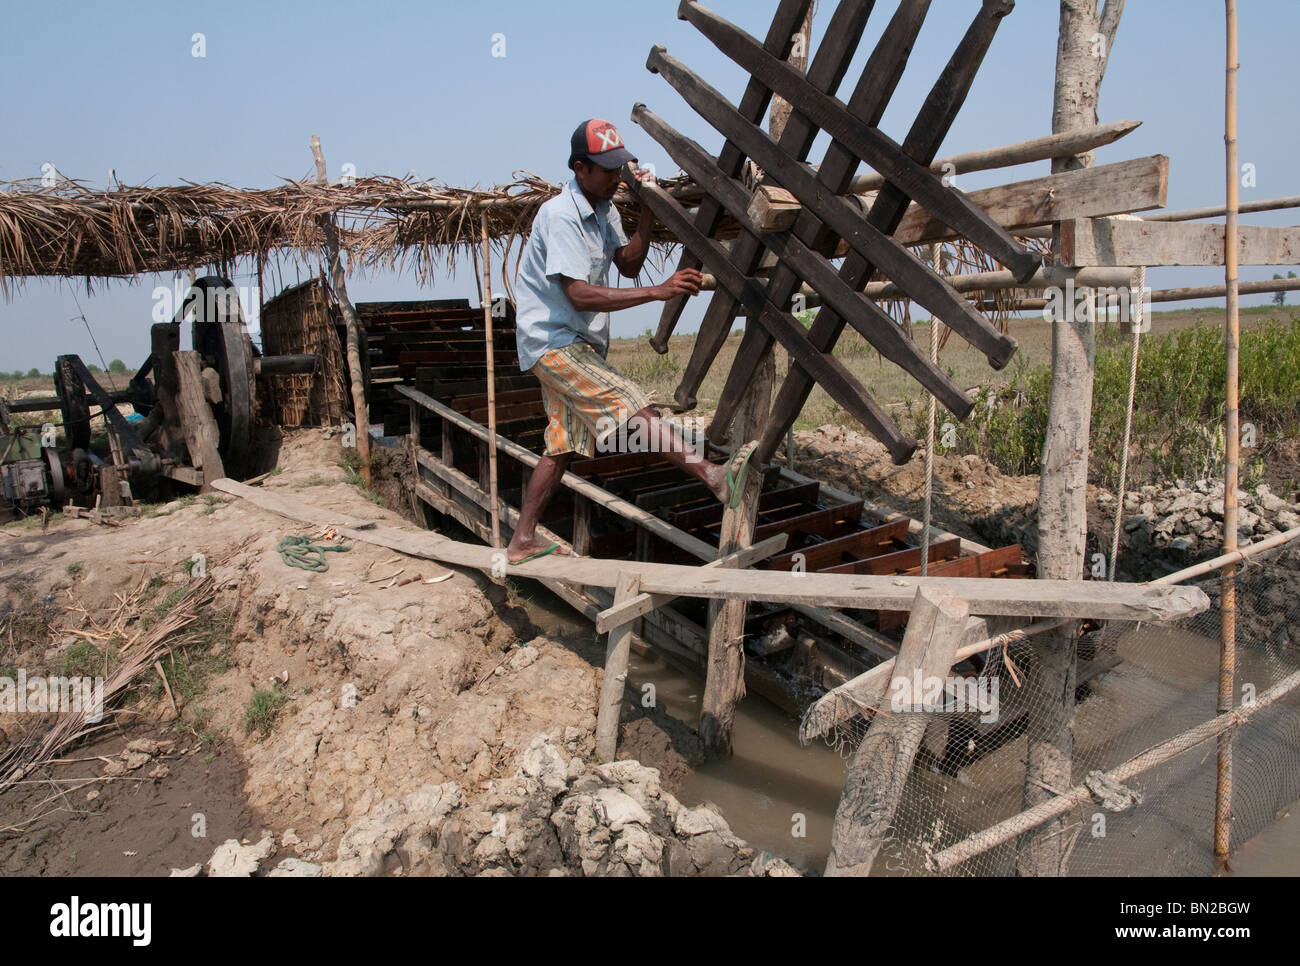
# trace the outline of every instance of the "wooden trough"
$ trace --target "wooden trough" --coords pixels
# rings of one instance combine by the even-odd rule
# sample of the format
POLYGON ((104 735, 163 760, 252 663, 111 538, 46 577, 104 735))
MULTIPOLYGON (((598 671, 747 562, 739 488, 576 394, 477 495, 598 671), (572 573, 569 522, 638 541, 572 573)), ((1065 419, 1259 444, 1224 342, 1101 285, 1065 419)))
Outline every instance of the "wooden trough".
MULTIPOLYGON (((747 688, 795 715, 820 695, 897 656, 921 563, 920 522, 783 467, 764 468, 753 547, 718 563, 724 509, 706 489, 657 454, 620 452, 574 461, 540 525, 544 534, 601 566, 573 571, 583 560, 545 558, 581 579, 537 575, 545 585, 603 631, 659 653, 688 672, 703 674, 708 655, 709 597, 742 597, 751 601, 745 624, 747 688), (754 570, 708 579, 732 584, 716 593, 659 575, 663 565, 753 566, 754 570), (859 576, 850 595, 841 597, 823 577, 859 576), (618 595, 618 574, 638 575, 642 590, 618 595), (863 606, 863 590, 882 587, 876 606, 863 606)), ((487 543, 492 542, 483 310, 455 300, 358 304, 369 348, 368 401, 373 419, 389 435, 404 435, 414 473, 412 495, 421 505, 458 522, 487 543)), ((931 529, 929 585, 946 585, 970 601, 972 613, 1024 618, 1086 613, 1094 617, 1153 617, 1079 581, 1082 597, 1060 608, 1061 585, 1037 582, 1018 545, 993 548, 931 529)), ((527 475, 539 457, 545 420, 535 377, 507 368, 515 347, 513 310, 502 300, 494 311, 493 342, 501 373, 496 382, 499 513, 504 534, 512 533, 527 475)), ((1080 683, 1106 667, 1105 656, 1085 654, 1080 683)), ((959 664, 957 673, 978 673, 985 659, 981 653, 959 664)), ((725 460, 728 451, 709 445, 708 459, 725 460)), ((536 564, 509 572, 532 577, 536 564)), ((495 569, 504 573, 503 553, 495 569)))

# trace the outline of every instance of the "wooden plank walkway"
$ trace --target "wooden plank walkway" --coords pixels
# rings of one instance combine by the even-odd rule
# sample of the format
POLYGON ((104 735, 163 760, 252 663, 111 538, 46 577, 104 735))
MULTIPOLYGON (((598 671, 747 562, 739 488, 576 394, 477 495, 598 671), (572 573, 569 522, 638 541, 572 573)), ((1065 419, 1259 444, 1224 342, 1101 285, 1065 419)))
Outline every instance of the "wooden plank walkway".
MULTIPOLYGON (((1028 617, 1060 617, 1162 622, 1181 619, 1206 610, 1211 602, 1198 588, 1079 581, 1007 580, 992 578, 879 577, 806 573, 796 578, 784 571, 703 570, 702 567, 552 556, 509 568, 511 575, 596 587, 615 588, 619 571, 638 573, 641 593, 879 610, 909 611, 918 589, 958 596, 969 603, 971 614, 1028 617)), ((429 532, 383 527, 296 500, 289 500, 228 479, 213 481, 213 487, 285 518, 320 526, 335 525, 345 537, 383 546, 413 556, 485 570, 501 565, 500 550, 449 540, 429 532)))

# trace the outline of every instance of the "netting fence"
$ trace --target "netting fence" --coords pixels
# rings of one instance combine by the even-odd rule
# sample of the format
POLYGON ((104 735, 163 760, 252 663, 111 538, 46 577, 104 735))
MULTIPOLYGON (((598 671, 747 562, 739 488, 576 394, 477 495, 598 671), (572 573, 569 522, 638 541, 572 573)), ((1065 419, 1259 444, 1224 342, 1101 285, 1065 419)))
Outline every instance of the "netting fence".
MULTIPOLYGON (((1220 575, 1215 573, 1196 582, 1212 600, 1210 610, 1167 626, 1114 621, 1079 638, 1073 725, 1072 785, 1095 787, 1061 817, 983 850, 967 839, 1024 811, 1029 729, 1040 716, 1054 714, 1047 699, 1025 683, 1036 667, 1032 641, 993 651, 978 674, 952 678, 945 700, 952 711, 928 711, 925 736, 886 840, 873 866, 873 874, 987 876, 1016 874, 1018 847, 1029 835, 1061 835, 1069 876, 1205 876, 1217 871, 1213 854, 1217 740, 1212 736, 1113 787, 1095 778, 1216 717, 1221 616, 1220 575)), ((1267 703, 1230 731, 1233 741, 1231 850, 1274 823, 1281 811, 1300 798, 1300 686, 1271 702, 1269 692, 1300 671, 1300 549, 1294 542, 1237 565, 1235 707, 1251 708, 1264 696, 1267 703)), ((839 726, 831 737, 847 758, 868 730, 859 716, 839 726)))

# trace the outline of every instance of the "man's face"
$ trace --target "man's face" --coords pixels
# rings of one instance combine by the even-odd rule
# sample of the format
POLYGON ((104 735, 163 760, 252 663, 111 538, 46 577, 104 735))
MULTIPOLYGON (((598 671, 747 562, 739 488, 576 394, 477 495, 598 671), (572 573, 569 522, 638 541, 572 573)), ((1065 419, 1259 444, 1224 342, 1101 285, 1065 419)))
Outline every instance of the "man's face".
POLYGON ((604 200, 613 199, 621 181, 621 169, 606 169, 594 164, 577 160, 574 165, 574 172, 581 189, 591 196, 604 200))

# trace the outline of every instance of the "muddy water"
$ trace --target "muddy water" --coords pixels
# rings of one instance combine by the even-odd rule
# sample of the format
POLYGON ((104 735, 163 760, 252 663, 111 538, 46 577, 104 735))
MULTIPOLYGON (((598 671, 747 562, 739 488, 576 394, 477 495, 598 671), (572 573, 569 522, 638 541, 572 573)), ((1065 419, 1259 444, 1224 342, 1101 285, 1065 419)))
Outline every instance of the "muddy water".
MULTIPOLYGON (((822 871, 829 849, 832 820, 845 777, 845 763, 835 751, 820 743, 804 748, 797 741, 798 721, 758 697, 739 705, 733 733, 734 754, 730 758, 697 766, 677 796, 687 806, 710 802, 720 808, 735 833, 755 847, 779 856, 804 871, 822 871)), ((632 692, 641 693, 644 685, 653 683, 656 703, 666 714, 694 730, 700 713, 704 681, 682 671, 656 656, 631 654, 627 684, 632 692)), ((525 606, 533 621, 546 636, 572 644, 590 644, 594 631, 589 623, 577 617, 569 606, 541 588, 529 587, 525 606)))
MULTIPOLYGON (((735 725, 733 757, 697 767, 678 796, 686 805, 707 801, 719 806, 737 835, 809 872, 824 869, 834 813, 845 777, 845 761, 821 742, 805 748, 796 741, 798 722, 757 696, 740 704, 735 725)), ((1186 629, 1141 627, 1124 632, 1117 645, 1124 662, 1094 682, 1092 695, 1076 711, 1076 776, 1115 764, 1214 715, 1217 674, 1217 641, 1186 629)), ((1206 743, 1130 783, 1147 797, 1141 806, 1125 814, 1107 814, 1107 827, 1100 837, 1086 827, 1074 850, 1070 870, 1077 875, 1210 875, 1214 871, 1211 853, 1215 760, 1213 743, 1206 743)), ((1235 744, 1234 871, 1247 875, 1300 875, 1300 803, 1292 805, 1300 791, 1300 699, 1299 692, 1240 731, 1235 744)), ((918 767, 910 780, 897 820, 900 840, 923 839, 943 831, 943 846, 1019 812, 1024 770, 1025 741, 1019 738, 951 777, 918 767)), ((700 709, 704 681, 681 672, 658 657, 632 654, 628 680, 633 692, 652 682, 660 708, 693 729, 700 709)), ((591 644, 594 631, 563 602, 539 589, 527 606, 534 621, 547 636, 591 644)), ((1286 663, 1257 650, 1239 649, 1238 682, 1258 681, 1261 691, 1300 664, 1293 652, 1286 663)), ((925 874, 924 855, 917 848, 898 846, 877 865, 877 874, 925 874)), ((958 869, 958 874, 1012 874, 1014 843, 958 869)))

